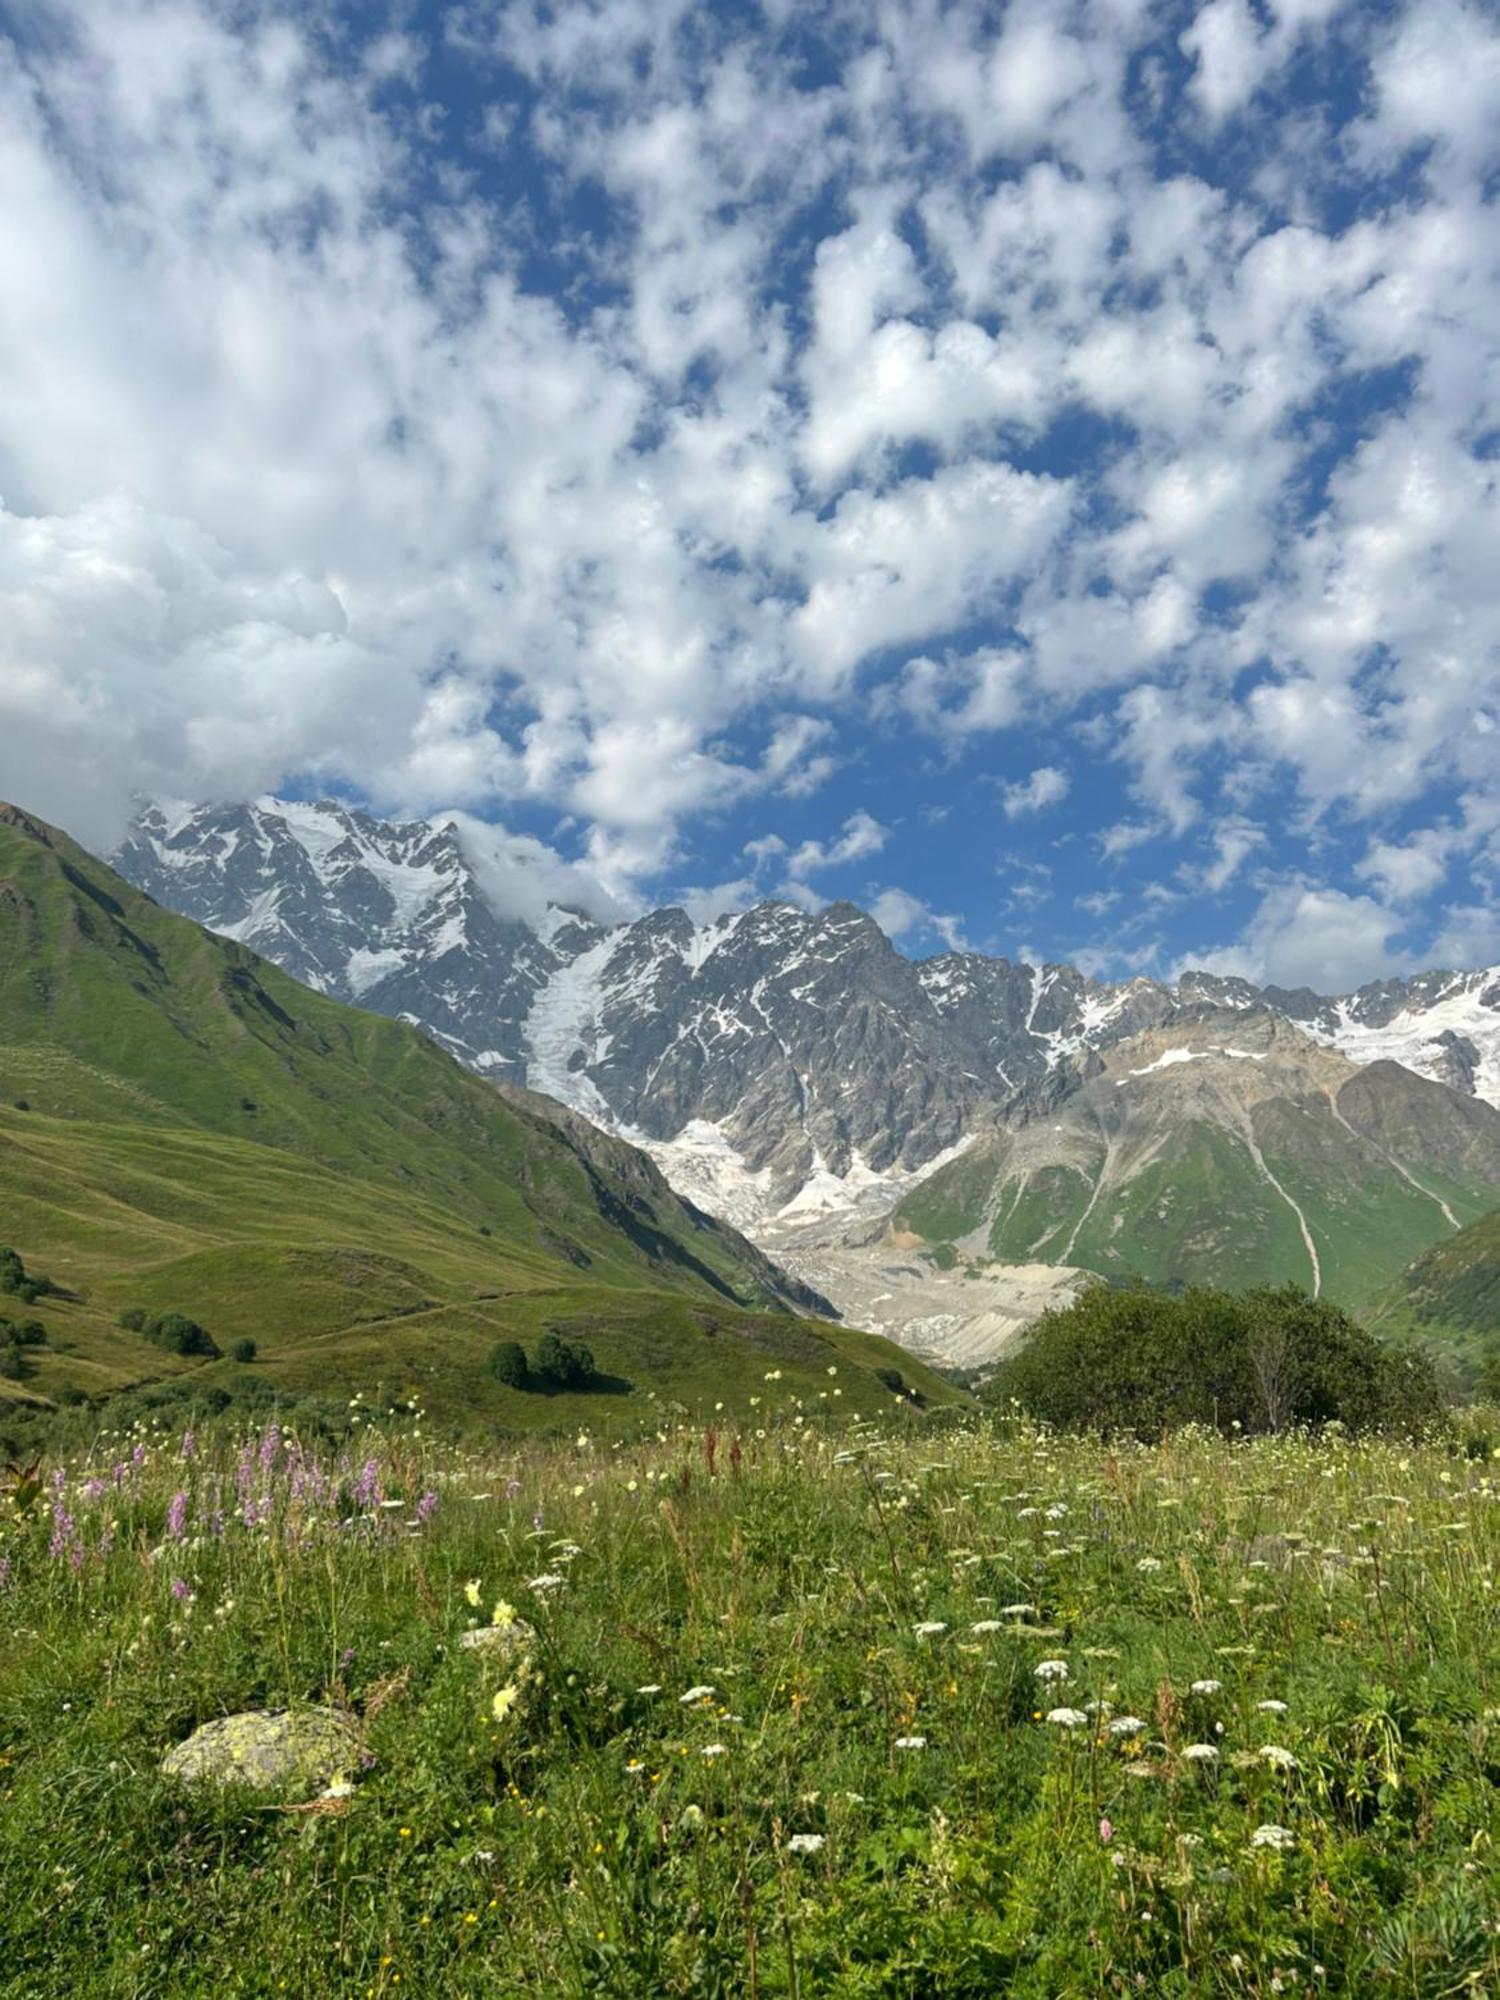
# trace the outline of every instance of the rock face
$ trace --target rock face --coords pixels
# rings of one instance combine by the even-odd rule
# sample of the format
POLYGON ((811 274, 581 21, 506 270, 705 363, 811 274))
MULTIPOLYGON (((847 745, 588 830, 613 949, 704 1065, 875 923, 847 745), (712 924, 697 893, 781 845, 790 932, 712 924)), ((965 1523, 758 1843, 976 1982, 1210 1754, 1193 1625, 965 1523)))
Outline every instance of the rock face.
POLYGON ((1165 1283, 1297 1283, 1350 1304, 1371 1296, 1421 1248, 1500 1204, 1500 1111, 1387 1061, 1361 1067, 1264 1008, 1175 1017, 1076 1066, 1071 1089, 1056 1089, 1056 1074, 1010 1102, 1006 1115, 960 1157, 927 1177, 896 1206, 894 1230, 924 1246, 951 1245, 958 1258, 1047 1263, 1165 1283))
POLYGON ((283 1800, 303 1800, 315 1795, 335 1779, 352 1777, 361 1759, 361 1737, 353 1722, 331 1710, 320 1708, 285 1712, 255 1710, 236 1713, 203 1725, 168 1754, 161 1767, 164 1775, 191 1784, 239 1784, 283 1800))
POLYGON ((1428 973, 1333 999, 1189 971, 1174 986, 1143 979, 1104 985, 1065 965, 1035 966, 963 951, 910 962, 855 905, 837 902, 816 915, 775 901, 699 926, 677 908, 618 923, 531 894, 525 922, 484 887, 491 878, 453 824, 385 823, 343 806, 262 799, 246 806, 147 808, 116 859, 121 872, 162 902, 246 943, 330 995, 413 1021, 479 1073, 541 1091, 651 1152, 675 1187, 712 1212, 748 1228, 774 1217, 879 1211, 977 1134, 1066 1102, 1113 1049, 1144 1033, 1225 1017, 1279 1021, 1357 1063, 1395 1062, 1468 1097, 1500 1105, 1500 977, 1494 972, 1428 973))

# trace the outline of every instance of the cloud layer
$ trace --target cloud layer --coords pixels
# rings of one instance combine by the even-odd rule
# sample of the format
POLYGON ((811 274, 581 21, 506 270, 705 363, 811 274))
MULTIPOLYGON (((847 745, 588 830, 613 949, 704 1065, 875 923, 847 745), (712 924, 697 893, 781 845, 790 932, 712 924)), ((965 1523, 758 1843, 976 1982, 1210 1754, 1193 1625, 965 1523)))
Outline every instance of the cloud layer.
POLYGON ((289 782, 352 789, 378 805, 463 811, 562 846, 613 894, 638 897, 706 864, 742 894, 772 859, 809 894, 858 888, 915 938, 959 899, 969 934, 992 939, 1007 906, 977 875, 954 897, 934 875, 935 821, 893 817, 881 797, 884 764, 919 757, 993 883, 1009 856, 1067 870, 1048 843, 1072 833, 1091 866, 1056 894, 1114 962, 1218 950, 1248 969, 1333 983, 1490 935, 1500 700, 1500 229, 1500 25, 1480 0, 1239 0, 689 6, 682 0, 496 0, 415 13, 165 0, 55 0, 17 9, 0 92, 0 787, 106 841, 138 789, 233 797, 289 782))

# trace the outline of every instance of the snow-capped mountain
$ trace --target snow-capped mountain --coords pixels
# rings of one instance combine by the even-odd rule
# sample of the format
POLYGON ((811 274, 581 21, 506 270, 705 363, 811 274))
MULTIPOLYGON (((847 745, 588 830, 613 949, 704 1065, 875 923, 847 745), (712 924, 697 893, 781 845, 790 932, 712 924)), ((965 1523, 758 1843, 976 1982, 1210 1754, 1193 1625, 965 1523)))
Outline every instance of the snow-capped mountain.
POLYGON ((497 907, 457 824, 381 822, 346 806, 261 799, 244 806, 146 808, 115 859, 122 872, 165 904, 241 940, 329 994, 415 1021, 477 1071, 546 1092, 650 1150, 680 1190, 743 1226, 834 1211, 886 1211, 914 1182, 1017 1108, 1077 1089, 1093 1056, 1145 1031, 1223 1011, 1281 1017, 1360 1064, 1383 1059, 1500 1105, 1500 971, 1428 973, 1331 999, 1192 972, 1172 986, 1142 978, 1111 986, 1065 965, 1039 967, 966 951, 909 961, 857 906, 838 902, 815 914, 775 901, 698 926, 679 908, 611 924, 555 903, 534 906, 528 922, 497 907))

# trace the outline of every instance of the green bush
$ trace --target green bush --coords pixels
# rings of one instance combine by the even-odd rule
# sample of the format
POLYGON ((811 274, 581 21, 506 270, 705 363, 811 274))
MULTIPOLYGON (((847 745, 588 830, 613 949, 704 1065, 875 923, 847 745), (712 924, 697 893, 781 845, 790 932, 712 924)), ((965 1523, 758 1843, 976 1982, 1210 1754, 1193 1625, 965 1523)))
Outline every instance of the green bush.
POLYGON ((1441 1402, 1434 1367, 1425 1356, 1382 1345, 1331 1302, 1312 1299, 1296 1287, 1260 1288, 1240 1295, 1194 1287, 1173 1298, 1142 1287, 1118 1290, 1100 1284, 1069 1308, 1044 1315, 1019 1351, 1000 1365, 984 1392, 991 1403, 1017 1402, 1031 1414, 1064 1428, 1131 1432, 1150 1439, 1190 1422, 1246 1432, 1270 1432, 1337 1421, 1354 1431, 1419 1427, 1439 1413, 1441 1402))
POLYGON ((46 1344, 47 1336, 44 1323, 34 1317, 16 1322, 0 1314, 0 1341, 21 1347, 40 1346, 46 1344))
POLYGON ((12 1341, 0 1348, 0 1376, 8 1382, 19 1382, 26 1371, 26 1363, 18 1346, 12 1341))
POLYGON ((493 1378, 505 1386, 521 1389, 528 1387, 529 1369, 525 1352, 521 1345, 514 1341, 501 1341, 491 1349, 488 1361, 489 1371, 493 1378))
POLYGON ((221 1351, 208 1332, 195 1321, 178 1312, 150 1313, 141 1307, 123 1309, 118 1316, 118 1324, 124 1329, 139 1333, 156 1345, 178 1355, 217 1358, 221 1351))
POLYGON ((0 1246, 0 1295, 16 1297, 29 1304, 50 1292, 53 1288, 48 1280, 28 1274, 19 1253, 7 1246, 0 1246))
POLYGON ((595 1378, 596 1368, 593 1354, 584 1344, 569 1341, 550 1331, 539 1340, 530 1374, 545 1387, 568 1390, 586 1389, 595 1378))
POLYGON ((241 1337, 231 1343, 228 1350, 229 1359, 240 1364, 248 1364, 255 1361, 257 1354, 257 1345, 253 1338, 241 1337))

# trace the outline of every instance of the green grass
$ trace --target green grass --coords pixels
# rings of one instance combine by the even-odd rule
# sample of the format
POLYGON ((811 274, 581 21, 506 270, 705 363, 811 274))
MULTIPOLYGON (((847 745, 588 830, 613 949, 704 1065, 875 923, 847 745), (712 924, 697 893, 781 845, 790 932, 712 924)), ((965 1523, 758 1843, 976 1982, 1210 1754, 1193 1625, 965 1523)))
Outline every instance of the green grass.
POLYGON ((612 1448, 593 1438, 459 1455, 418 1418, 322 1455, 277 1434, 193 1450, 149 1433, 103 1440, 0 1530, 0 1880, 0 1991, 33 2000, 196 1995, 742 1996, 979 1996, 1454 1995, 1497 1990, 1500 1627, 1493 1600, 1500 1536, 1492 1463, 1446 1445, 1280 1439, 1238 1445, 1191 1433, 1154 1449, 963 1426, 940 1438, 819 1422, 780 1383, 763 1383, 760 1407, 730 1430, 664 1423, 645 1441, 612 1448), (200 1722, 244 1707, 334 1703, 360 1721, 369 1757, 350 1798, 291 1813, 241 1793, 187 1793, 158 1775, 160 1757, 200 1722), (524 1677, 457 1644, 501 1597, 537 1629, 524 1677), (516 1706, 497 1723, 493 1697, 516 1681, 516 1706))

